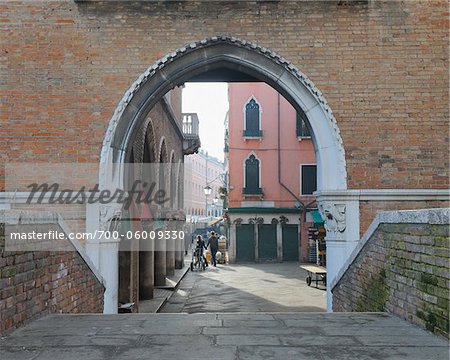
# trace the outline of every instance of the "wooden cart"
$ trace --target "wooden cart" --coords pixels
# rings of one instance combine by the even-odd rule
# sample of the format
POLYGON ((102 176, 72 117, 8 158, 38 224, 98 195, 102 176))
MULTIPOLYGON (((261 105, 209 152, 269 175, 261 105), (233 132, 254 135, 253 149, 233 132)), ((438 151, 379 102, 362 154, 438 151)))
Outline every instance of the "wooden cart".
POLYGON ((306 282, 308 286, 311 286, 311 282, 315 280, 316 286, 317 288, 318 286, 319 281, 323 283, 324 286, 326 286, 326 268, 321 266, 315 265, 301 265, 300 268, 304 269, 308 274, 306 278, 306 282), (313 278, 314 275, 314 280, 313 278))

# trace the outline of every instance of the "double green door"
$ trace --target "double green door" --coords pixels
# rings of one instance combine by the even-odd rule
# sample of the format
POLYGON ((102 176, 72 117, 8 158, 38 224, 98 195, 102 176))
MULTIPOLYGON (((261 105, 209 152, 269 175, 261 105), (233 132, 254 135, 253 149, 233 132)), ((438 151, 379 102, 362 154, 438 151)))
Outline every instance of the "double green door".
MULTIPOLYGON (((236 227, 236 262, 253 262, 256 260, 255 251, 255 225, 251 224, 243 224, 236 227)), ((258 258, 262 261, 273 261, 277 260, 277 225, 267 224, 258 225, 258 258)), ((283 261, 298 261, 299 257, 299 238, 297 225, 284 225, 282 228, 282 243, 283 261)))

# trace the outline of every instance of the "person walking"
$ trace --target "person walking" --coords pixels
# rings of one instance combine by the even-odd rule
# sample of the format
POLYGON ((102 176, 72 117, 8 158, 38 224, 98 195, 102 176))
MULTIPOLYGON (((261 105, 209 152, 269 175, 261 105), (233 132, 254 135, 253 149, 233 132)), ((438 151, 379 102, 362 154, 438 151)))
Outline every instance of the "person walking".
POLYGON ((213 231, 212 230, 210 238, 208 240, 209 245, 211 254, 211 262, 215 268, 217 264, 216 259, 216 254, 218 250, 218 238, 215 232, 213 231))
POLYGON ((201 256, 202 257, 204 261, 206 266, 208 266, 208 263, 205 255, 204 254, 204 250, 208 249, 201 235, 197 235, 196 240, 197 238, 195 251, 198 251, 198 258, 199 260, 201 256))

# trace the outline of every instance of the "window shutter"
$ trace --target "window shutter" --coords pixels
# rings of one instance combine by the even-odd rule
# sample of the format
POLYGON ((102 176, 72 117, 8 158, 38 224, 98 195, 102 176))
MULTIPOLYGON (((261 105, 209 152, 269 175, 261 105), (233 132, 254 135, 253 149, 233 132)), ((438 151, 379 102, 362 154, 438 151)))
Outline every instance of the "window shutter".
POLYGON ((245 161, 245 183, 244 194, 260 194, 261 190, 259 184, 259 160, 254 156, 256 155, 252 155, 245 161))
POLYGON ((302 165, 302 177, 301 175, 302 181, 302 192, 301 190, 302 195, 312 195, 315 190, 316 192, 317 188, 317 170, 316 165, 302 165))
POLYGON ((260 109, 255 99, 251 99, 246 105, 245 120, 246 128, 244 132, 244 136, 261 136, 260 125, 260 109))

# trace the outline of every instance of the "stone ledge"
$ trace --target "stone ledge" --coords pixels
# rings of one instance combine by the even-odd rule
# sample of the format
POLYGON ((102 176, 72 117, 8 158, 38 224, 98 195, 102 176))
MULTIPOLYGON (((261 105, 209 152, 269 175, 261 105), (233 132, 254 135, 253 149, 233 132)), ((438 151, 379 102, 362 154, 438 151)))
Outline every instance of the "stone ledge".
POLYGON ((318 197, 342 201, 396 201, 423 201, 425 200, 450 201, 450 189, 422 189, 418 188, 416 189, 358 189, 336 190, 319 190, 314 194, 318 197))
POLYGON ((26 225, 41 224, 58 224, 59 220, 58 214, 53 212, 47 211, 38 211, 10 210, 0 210, 0 222, 9 225, 28 224, 26 225))
POLYGON ((72 232, 60 214, 55 212, 47 211, 36 211, 14 210, 0 210, 0 223, 3 223, 7 225, 16 225, 21 224, 25 225, 44 224, 56 224, 60 226, 62 231, 65 233, 66 237, 74 247, 74 251, 78 252, 81 257, 94 275, 103 286, 105 286, 105 282, 99 271, 92 262, 81 244, 75 239, 70 239, 68 234, 72 232))

